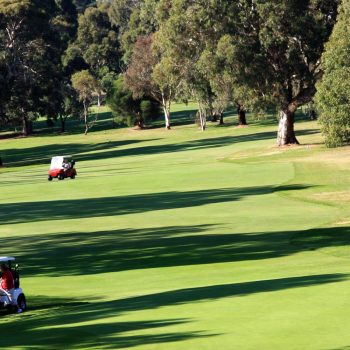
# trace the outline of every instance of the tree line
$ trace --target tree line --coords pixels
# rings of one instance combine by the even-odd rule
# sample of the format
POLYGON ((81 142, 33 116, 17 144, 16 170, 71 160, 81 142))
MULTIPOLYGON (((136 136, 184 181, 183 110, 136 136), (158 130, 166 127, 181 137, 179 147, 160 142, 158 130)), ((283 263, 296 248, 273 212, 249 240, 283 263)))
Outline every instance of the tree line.
POLYGON ((175 101, 196 101, 198 105, 198 123, 203 131, 209 118, 223 121, 223 113, 232 103, 236 106, 239 124, 246 125, 246 110, 265 111, 270 107, 279 110, 278 146, 298 143, 294 129, 295 114, 298 108, 311 102, 317 105, 327 146, 339 146, 349 141, 349 94, 347 89, 349 69, 348 49, 350 45, 349 0, 281 0, 102 0, 97 2, 85 0, 0 0, 0 121, 1 125, 22 125, 24 135, 30 134, 33 120, 44 115, 50 120, 59 119, 64 132, 66 120, 72 116, 82 115, 86 134, 96 121, 89 113, 90 104, 107 102, 116 116, 125 122, 143 127, 146 120, 158 115, 161 107, 166 129, 171 129, 171 104, 175 101))

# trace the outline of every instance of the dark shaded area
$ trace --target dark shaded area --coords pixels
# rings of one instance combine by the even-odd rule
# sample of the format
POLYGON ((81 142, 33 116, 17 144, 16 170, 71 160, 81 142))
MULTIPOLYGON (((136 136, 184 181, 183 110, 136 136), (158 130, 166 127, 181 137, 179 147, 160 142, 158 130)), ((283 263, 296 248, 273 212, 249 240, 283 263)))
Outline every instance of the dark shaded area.
POLYGON ((215 227, 200 224, 199 226, 177 226, 136 230, 136 229, 79 233, 40 235, 28 237, 17 237, 0 239, 3 255, 12 255, 14 246, 17 250, 17 258, 23 267, 23 275, 27 277, 41 275, 48 276, 83 275, 140 269, 182 266, 277 258, 315 249, 319 249, 330 246, 346 246, 350 244, 350 228, 315 229, 302 231, 243 233, 211 234, 205 233, 215 227))
MULTIPOLYGON (((124 146, 141 143, 144 140, 121 140, 119 141, 112 141, 100 143, 81 143, 53 144, 21 149, 10 149, 1 151, 4 162, 7 166, 21 166, 41 164, 45 164, 50 165, 51 157, 59 155, 73 155, 81 160, 85 160, 82 154, 89 152, 97 152, 104 151, 103 154, 109 150, 124 146)), ((99 158, 98 153, 91 155, 84 155, 88 157, 93 156, 99 158)), ((145 141, 153 141, 156 139, 149 139, 145 141)))
MULTIPOLYGON (((180 341, 198 337, 208 337, 218 335, 201 332, 161 332, 163 327, 169 327, 194 321, 187 319, 177 319, 137 321, 131 322, 106 322, 100 323, 99 320, 109 317, 117 316, 124 313, 142 310, 149 310, 189 303, 197 303, 203 301, 211 301, 260 293, 274 292, 288 289, 309 287, 346 280, 348 276, 344 274, 326 274, 322 275, 301 276, 278 279, 195 287, 127 298, 113 301, 94 301, 85 305, 80 303, 77 305, 65 303, 69 299, 61 300, 62 307, 55 307, 57 300, 53 300, 53 308, 49 309, 50 304, 46 302, 47 309, 37 310, 34 317, 30 317, 33 310, 29 312, 16 321, 16 340, 8 336, 0 338, 0 347, 9 348, 14 345, 23 349, 41 348, 46 349, 49 343, 51 348, 65 348, 74 349, 83 347, 90 348, 114 349, 132 347, 144 344, 157 344, 180 341), (137 331, 147 329, 152 329, 152 334, 146 335, 125 335, 126 332, 137 331), (94 321, 94 325, 75 325, 76 323, 94 321)), ((3 334, 11 334, 14 326, 3 318, 2 330, 3 334)), ((232 300, 233 306, 236 301, 232 300)))
POLYGON ((301 185, 289 185, 276 187, 272 186, 233 188, 180 192, 177 191, 123 196, 67 200, 62 200, 35 202, 9 203, 0 204, 0 224, 11 224, 38 221, 72 219, 92 217, 113 216, 145 212, 159 210, 164 210, 189 207, 194 207, 217 203, 237 201, 245 197, 251 196, 264 195, 278 192, 302 190, 311 186, 301 185))
POLYGON ((255 281, 227 284, 190 288, 168 291, 154 294, 128 298, 110 302, 117 310, 125 312, 157 308, 161 307, 178 305, 188 303, 214 300, 231 297, 237 297, 259 293, 265 293, 279 291, 287 289, 307 287, 331 283, 341 282, 348 279, 349 276, 345 274, 322 274, 318 275, 300 276, 276 279, 255 281))
POLYGON ((18 133, 0 133, 0 140, 4 140, 11 139, 19 138, 23 137, 22 134, 18 133))
MULTIPOLYGON (((77 325, 66 327, 67 324, 86 321, 85 316, 86 309, 72 308, 68 306, 61 310, 48 311, 48 315, 42 315, 38 317, 16 321, 16 337, 7 336, 0 339, 0 347, 8 349, 14 346, 23 349, 79 349, 83 348, 90 349, 117 349, 130 348, 142 345, 166 343, 184 341, 193 338, 214 336, 199 332, 166 332, 161 330, 163 328, 182 324, 188 322, 185 320, 176 320, 176 319, 148 321, 122 322, 106 322, 94 324, 77 326, 77 325), (127 335, 128 332, 136 332, 144 330, 152 330, 152 334, 138 335, 127 335), (55 328, 48 328, 53 325, 55 328), (64 314, 63 309, 67 310, 64 314)), ((97 319, 104 318, 103 311, 98 310, 92 303, 87 307, 92 309, 97 319)), ((9 334, 13 334, 13 328, 9 325, 4 324, 1 329, 9 334)))

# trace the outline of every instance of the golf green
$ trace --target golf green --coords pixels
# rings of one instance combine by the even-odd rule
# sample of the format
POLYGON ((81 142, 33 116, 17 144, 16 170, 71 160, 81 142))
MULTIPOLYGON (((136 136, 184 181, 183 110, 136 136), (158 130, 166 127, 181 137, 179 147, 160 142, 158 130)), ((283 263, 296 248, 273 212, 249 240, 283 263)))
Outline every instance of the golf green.
MULTIPOLYGON (((350 333, 347 328, 350 321, 350 148, 331 150, 324 149, 317 122, 300 121, 295 125, 302 146, 279 149, 275 147, 276 120, 251 121, 249 128, 238 128, 229 123, 225 126, 210 125, 207 131, 201 132, 193 125, 177 125, 170 132, 159 128, 140 131, 127 129, 95 131, 87 136, 76 133, 59 136, 45 134, 32 137, 0 140, 0 153, 6 165, 0 169, 0 255, 16 256, 22 268, 22 286, 26 294, 29 310, 24 314, 0 316, 0 346, 5 349, 65 349, 218 350, 270 350, 274 349, 333 350, 350 349, 350 333), (74 180, 47 182, 47 171, 52 155, 75 155, 78 177, 74 180)), ((176 106, 180 119, 182 106, 176 106)))

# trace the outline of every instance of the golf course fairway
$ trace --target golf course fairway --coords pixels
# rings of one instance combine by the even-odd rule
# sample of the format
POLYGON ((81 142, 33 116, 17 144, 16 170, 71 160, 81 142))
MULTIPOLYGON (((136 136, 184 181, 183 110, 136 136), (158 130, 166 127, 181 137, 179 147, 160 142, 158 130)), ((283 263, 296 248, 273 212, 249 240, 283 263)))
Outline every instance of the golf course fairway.
POLYGON ((0 316, 1 349, 115 349, 160 350, 344 350, 350 348, 350 225, 350 148, 331 150, 324 148, 317 122, 299 121, 296 128, 301 147, 275 148, 276 120, 250 121, 250 127, 237 129, 235 119, 228 123, 221 127, 212 123, 204 133, 192 125, 179 125, 168 131, 158 128, 144 130, 116 129, 95 131, 86 136, 76 133, 62 135, 40 134, 27 138, 4 138, 0 140, 0 153, 6 166, 0 169, 0 256, 15 256, 22 269, 22 285, 27 297, 28 311, 22 314, 0 316), (46 181, 51 156, 74 154, 78 175, 75 180, 46 181))

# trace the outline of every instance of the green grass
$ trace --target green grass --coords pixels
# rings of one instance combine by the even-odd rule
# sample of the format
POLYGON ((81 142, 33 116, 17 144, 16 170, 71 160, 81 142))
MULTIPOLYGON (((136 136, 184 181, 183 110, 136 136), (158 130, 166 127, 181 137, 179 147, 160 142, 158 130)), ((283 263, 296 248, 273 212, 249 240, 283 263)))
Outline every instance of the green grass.
POLYGON ((75 132, 61 136, 45 133, 26 138, 0 140, 0 153, 7 166, 0 170, 0 255, 16 255, 22 266, 22 285, 26 292, 30 310, 22 315, 1 316, 1 348, 8 349, 137 349, 143 350, 270 349, 344 350, 350 346, 350 335, 347 328, 350 320, 350 174, 350 149, 325 150, 316 122, 299 121, 296 126, 302 146, 279 150, 274 147, 276 126, 275 118, 254 122, 247 128, 236 128, 234 117, 228 117, 226 128, 211 124, 204 134, 191 124, 183 125, 194 107, 177 105, 174 110, 176 128, 167 132, 161 128, 138 131, 127 129, 102 129, 85 136, 75 132), (78 179, 48 183, 46 176, 50 156, 72 153, 77 159, 78 179))

